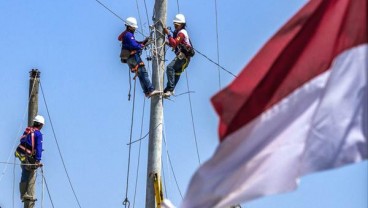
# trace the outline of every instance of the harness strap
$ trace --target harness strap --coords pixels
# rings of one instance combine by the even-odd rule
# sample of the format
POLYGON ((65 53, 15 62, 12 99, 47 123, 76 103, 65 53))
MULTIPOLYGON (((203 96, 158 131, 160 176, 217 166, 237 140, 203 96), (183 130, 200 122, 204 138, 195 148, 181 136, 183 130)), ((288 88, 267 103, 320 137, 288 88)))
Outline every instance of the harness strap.
POLYGON ((31 153, 33 156, 34 152, 35 145, 34 136, 34 131, 32 131, 31 134, 31 142, 32 146, 31 149, 32 147, 31 153))
POLYGON ((18 147, 28 154, 32 156, 33 154, 34 156, 35 150, 35 136, 34 131, 35 133, 35 128, 29 127, 27 127, 24 134, 22 135, 21 139, 23 139, 27 137, 29 134, 31 137, 31 149, 29 149, 24 145, 20 144, 18 147))
POLYGON ((20 144, 18 147, 19 148, 25 152, 30 155, 32 154, 31 150, 28 149, 24 146, 20 144))

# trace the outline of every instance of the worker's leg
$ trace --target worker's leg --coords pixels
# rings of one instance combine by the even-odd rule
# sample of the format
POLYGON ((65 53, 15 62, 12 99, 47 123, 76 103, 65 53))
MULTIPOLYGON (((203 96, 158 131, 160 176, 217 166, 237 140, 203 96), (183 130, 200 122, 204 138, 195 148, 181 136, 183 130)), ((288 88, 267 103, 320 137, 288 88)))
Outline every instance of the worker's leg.
MULTIPOLYGON (((138 76, 142 89, 145 94, 147 94, 153 91, 154 89, 154 88, 150 80, 147 72, 144 66, 144 65, 138 67, 138 76)), ((137 54, 134 55, 128 58, 127 62, 131 70, 137 66, 137 64, 142 63, 140 56, 137 54)))
POLYGON ((140 83, 145 94, 149 93, 155 90, 149 78, 149 76, 146 70, 145 66, 140 66, 138 69, 138 77, 140 81, 140 83))
POLYGON ((167 86, 165 89, 165 92, 169 91, 173 92, 180 78, 181 74, 188 65, 189 61, 187 58, 180 59, 176 57, 167 67, 167 75, 168 79, 167 86))
POLYGON ((36 169, 33 169, 28 166, 23 165, 21 166, 22 170, 22 173, 20 185, 20 193, 21 199, 24 203, 24 208, 33 208, 35 203, 35 189, 36 173, 36 169))
POLYGON ((167 67, 166 71, 167 77, 167 84, 165 89, 164 92, 171 91, 171 93, 174 89, 175 85, 175 66, 179 59, 176 56, 170 63, 167 67))

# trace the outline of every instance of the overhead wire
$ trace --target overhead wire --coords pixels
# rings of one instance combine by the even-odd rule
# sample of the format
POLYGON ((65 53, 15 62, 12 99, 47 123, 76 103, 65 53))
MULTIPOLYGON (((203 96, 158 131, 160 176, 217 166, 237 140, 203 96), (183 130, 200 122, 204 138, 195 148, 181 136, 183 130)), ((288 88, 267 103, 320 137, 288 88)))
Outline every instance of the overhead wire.
POLYGON ((150 23, 148 13, 147 7, 146 0, 144 0, 145 9, 147 21, 148 25, 150 25, 150 23))
POLYGON ((180 12, 179 0, 176 0, 177 4, 177 8, 179 14, 180 12))
MULTIPOLYGON (((193 110, 192 105, 191 97, 190 93, 188 93, 188 98, 189 102, 190 110, 191 119, 193 132, 194 136, 196 150, 198 162, 200 165, 201 163, 199 151, 198 143, 197 138, 195 125, 194 120, 193 110)), ((190 92, 189 84, 188 75, 187 71, 185 71, 186 79, 187 88, 188 92, 190 92)))
MULTIPOLYGON (((126 22, 126 21, 118 15, 104 4, 100 1, 98 0, 94 0, 107 10, 119 19, 123 21, 125 24, 126 22)), ((148 37, 144 35, 143 32, 139 31, 141 30, 135 30, 143 36, 146 37, 148 37)))
POLYGON ((45 184, 48 195, 52 206, 54 208, 54 205, 50 192, 46 179, 45 175, 44 174, 43 167, 39 168, 41 169, 41 174, 45 184))
MULTIPOLYGON (((197 158, 200 165, 201 163, 201 162, 200 158, 198 145, 196 131, 194 120, 193 110, 192 105, 191 97, 190 93, 188 93, 188 97, 190 110, 191 119, 193 132, 195 143, 196 150, 197 156, 197 158)), ((187 91, 190 92, 190 90, 188 76, 187 70, 185 71, 186 77, 186 79, 187 91)), ((178 8, 178 13, 180 12, 179 9, 179 3, 177 0, 178 8)))
POLYGON ((48 117, 49 117, 50 123, 51 128, 53 133, 54 138, 58 151, 60 157, 62 162, 63 166, 65 172, 70 186, 73 193, 75 199, 77 203, 79 208, 81 208, 81 206, 78 198, 75 191, 70 177, 67 169, 66 166, 64 159, 61 152, 61 149, 58 142, 52 120, 47 103, 45 93, 44 93, 41 81, 39 82, 40 86, 42 94, 42 95, 45 105, 48 117))
MULTIPOLYGON (((204 54, 195 48, 193 47, 194 50, 199 54, 205 58, 209 61, 216 65, 226 72, 234 77, 238 77, 237 76, 222 66, 218 63, 214 61, 204 54)), ((110 12, 115 16, 124 22, 126 21, 118 15, 105 5, 100 1, 98 0, 94 0, 97 2, 106 9, 110 12)), ((143 36, 146 37, 140 30, 135 30, 143 36)), ((146 6, 146 2, 144 0, 145 4, 145 8, 146 6)), ((178 4, 178 1, 177 2, 178 4)), ((147 8, 146 9, 147 11, 147 8)), ((147 18, 148 20, 148 17, 147 18)))
POLYGON ((165 126, 163 126, 164 132, 163 130, 164 142, 166 147, 165 150, 166 148, 166 153, 170 168, 174 178, 174 180, 176 184, 176 186, 181 197, 183 200, 183 196, 179 186, 178 181, 176 177, 176 176, 172 163, 170 156, 169 151, 167 147, 166 133, 165 126))
MULTIPOLYGON (((166 127, 164 124, 163 126, 162 132, 163 136, 164 143, 165 145, 166 155, 167 165, 168 163, 169 165, 168 153, 167 155, 168 149, 168 145, 166 139, 166 127)), ((164 163, 162 162, 163 178, 164 179, 165 191, 165 193, 167 189, 166 184, 169 182, 166 182, 166 178, 164 174, 164 163)), ((172 181, 171 178, 170 170, 168 165, 167 166, 167 175, 169 176, 168 181, 170 182, 172 181)), ((166 198, 170 198, 169 197, 166 192, 166 198)), ((163 119, 163 123, 165 123, 164 121, 164 117, 163 119)))
MULTIPOLYGON (((219 41, 218 23, 218 15, 217 4, 217 0, 215 0, 215 14, 216 30, 216 34, 217 56, 217 63, 220 63, 219 41)), ((219 66, 218 67, 218 73, 219 89, 221 89, 221 72, 219 66)))
POLYGON ((209 61, 216 65, 229 74, 236 78, 238 76, 234 74, 233 73, 222 66, 218 63, 214 61, 204 54, 199 51, 195 48, 193 46, 193 48, 197 53, 201 55, 209 61))

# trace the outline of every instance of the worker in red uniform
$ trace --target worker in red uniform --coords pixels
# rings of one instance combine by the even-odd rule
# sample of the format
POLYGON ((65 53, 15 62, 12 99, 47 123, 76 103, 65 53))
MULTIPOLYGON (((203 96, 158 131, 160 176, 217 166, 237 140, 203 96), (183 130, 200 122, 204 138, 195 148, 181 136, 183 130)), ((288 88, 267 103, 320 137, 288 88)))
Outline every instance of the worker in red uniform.
POLYGON ((174 94, 174 90, 180 78, 181 74, 187 67, 190 61, 190 59, 194 54, 193 49, 188 33, 185 28, 186 24, 185 16, 182 14, 177 14, 173 21, 175 29, 172 36, 167 28, 164 28, 164 33, 167 34, 168 39, 168 43, 174 50, 176 56, 167 67, 166 74, 167 72, 167 84, 163 95, 165 98, 169 97, 174 94))

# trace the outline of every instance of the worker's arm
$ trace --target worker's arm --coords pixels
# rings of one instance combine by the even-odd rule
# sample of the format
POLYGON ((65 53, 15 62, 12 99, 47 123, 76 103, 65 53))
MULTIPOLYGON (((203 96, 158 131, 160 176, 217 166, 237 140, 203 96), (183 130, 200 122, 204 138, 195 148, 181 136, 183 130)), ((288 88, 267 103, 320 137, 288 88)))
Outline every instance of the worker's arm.
POLYGON ((174 48, 180 44, 184 41, 185 37, 183 33, 178 33, 177 37, 175 38, 173 38, 169 33, 168 37, 169 41, 169 45, 174 48))
POLYGON ((35 151, 36 149, 35 160, 37 161, 41 161, 42 155, 42 150, 43 152, 42 145, 42 139, 43 141, 42 135, 40 131, 35 131, 35 151))
POLYGON ((124 45, 128 46, 127 47, 127 49, 132 50, 142 50, 143 46, 144 45, 140 43, 135 40, 135 38, 132 33, 127 33, 124 38, 125 38, 124 41, 124 45))

